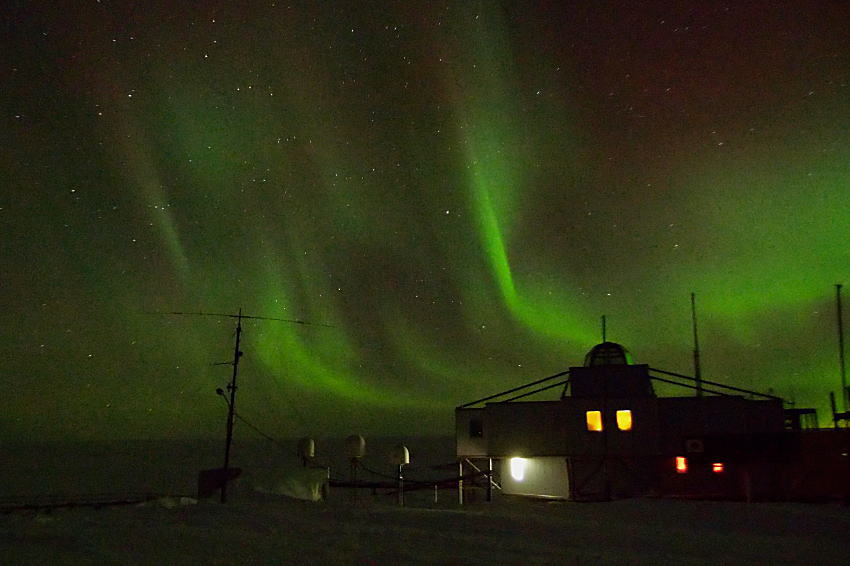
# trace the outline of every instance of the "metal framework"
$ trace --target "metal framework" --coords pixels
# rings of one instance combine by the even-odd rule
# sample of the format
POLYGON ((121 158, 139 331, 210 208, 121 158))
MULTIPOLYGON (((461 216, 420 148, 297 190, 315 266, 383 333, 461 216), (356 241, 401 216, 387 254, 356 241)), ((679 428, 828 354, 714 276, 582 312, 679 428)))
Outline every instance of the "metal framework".
MULTIPOLYGON (((731 386, 699 377, 695 377, 650 367, 649 376, 651 380, 670 384, 697 391, 701 396, 703 393, 721 396, 735 396, 746 395, 765 399, 778 400, 785 404, 790 404, 788 401, 778 396, 748 389, 731 386), (676 381, 667 377, 673 377, 683 381, 676 381), (652 372, 666 376, 653 375, 652 372), (711 389, 705 388, 710 385, 711 389)), ((565 387, 562 396, 566 396, 566 392, 569 385, 569 379, 570 369, 519 386, 460 405, 457 409, 473 408, 477 406, 488 402, 499 403, 507 403, 519 400, 561 386, 565 387), (553 383, 548 382, 565 376, 566 378, 553 383), (508 397, 508 396, 515 393, 519 394, 508 397)))

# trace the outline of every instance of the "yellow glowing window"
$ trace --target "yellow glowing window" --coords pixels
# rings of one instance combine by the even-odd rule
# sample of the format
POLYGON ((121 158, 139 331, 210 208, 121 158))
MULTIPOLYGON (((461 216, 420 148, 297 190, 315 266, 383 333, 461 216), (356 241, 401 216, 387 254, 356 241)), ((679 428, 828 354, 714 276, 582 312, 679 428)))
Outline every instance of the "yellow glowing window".
POLYGON ((632 415, 631 410, 618 410, 616 413, 616 418, 618 429, 622 431, 628 431, 632 429, 632 415))
POLYGON ((687 458, 679 456, 675 460, 675 468, 677 473, 684 474, 688 472, 688 467, 687 458))
POLYGON ((725 468, 723 463, 721 462, 716 462, 712 464, 712 471, 715 473, 723 473, 725 468))
POLYGON ((601 411, 586 411, 586 422, 588 431, 602 431, 603 429, 602 415, 601 411))

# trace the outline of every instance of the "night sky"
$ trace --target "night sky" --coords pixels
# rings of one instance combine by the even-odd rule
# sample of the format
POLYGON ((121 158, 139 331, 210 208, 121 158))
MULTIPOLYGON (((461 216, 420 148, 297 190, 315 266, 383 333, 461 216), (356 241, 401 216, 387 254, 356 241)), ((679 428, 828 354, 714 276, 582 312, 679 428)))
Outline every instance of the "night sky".
POLYGON ((214 393, 230 376, 233 343, 235 321, 213 317, 156 315, 167 311, 236 313, 309 321, 332 327, 246 320, 237 409, 272 436, 452 433, 454 406, 580 364, 587 349, 601 340, 600 315, 608 316, 608 338, 629 347, 637 363, 692 374, 690 292, 696 292, 704 377, 773 393, 816 408, 827 425, 828 393, 840 385, 834 284, 850 281, 850 3, 842 1, 524 2, 79 2, 4 2, 2 13, 0 264, 3 398, 0 439, 217 437, 223 433, 226 404, 214 393))

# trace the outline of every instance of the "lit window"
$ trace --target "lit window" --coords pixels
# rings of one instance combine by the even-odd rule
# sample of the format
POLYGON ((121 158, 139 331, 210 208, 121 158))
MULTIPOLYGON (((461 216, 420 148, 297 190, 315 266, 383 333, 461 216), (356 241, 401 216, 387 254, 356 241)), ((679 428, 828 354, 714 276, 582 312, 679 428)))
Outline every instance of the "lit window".
POLYGON ((684 474, 688 472, 688 467, 687 458, 679 456, 675 458, 675 464, 676 472, 680 474, 684 474))
POLYGON ((512 478, 517 481, 521 481, 524 479, 524 475, 526 462, 525 458, 516 457, 510 459, 510 470, 512 478))
POLYGON ((721 462, 716 462, 712 464, 712 471, 715 473, 723 473, 724 471, 724 464, 721 462))
POLYGON ((586 422, 588 431, 603 431, 602 415, 601 411, 586 411, 586 422))
POLYGON ((617 423, 619 430, 624 431, 628 431, 632 429, 632 415, 631 410, 618 410, 616 413, 616 417, 617 423))

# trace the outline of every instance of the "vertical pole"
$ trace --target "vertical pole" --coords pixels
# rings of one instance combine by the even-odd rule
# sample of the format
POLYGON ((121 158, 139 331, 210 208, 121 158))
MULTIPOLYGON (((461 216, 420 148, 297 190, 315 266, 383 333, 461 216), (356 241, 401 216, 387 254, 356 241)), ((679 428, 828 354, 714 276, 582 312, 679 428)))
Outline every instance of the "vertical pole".
POLYGON ((493 472, 493 461, 491 457, 488 457, 487 471, 486 476, 487 481, 486 502, 492 502, 492 498, 493 490, 492 488, 493 484, 493 478, 492 480, 493 472))
POLYGON ((241 325, 241 307, 238 313, 234 353, 232 378, 230 384, 226 387, 230 393, 226 434, 226 440, 223 475, 220 498, 221 503, 225 503, 227 498, 227 484, 230 476, 229 471, 230 453, 233 434, 233 430, 235 410, 235 402, 237 386, 238 364, 242 353, 239 348, 242 328, 241 325))
POLYGON ((398 474, 397 478, 398 482, 398 502, 399 506, 404 506, 404 488, 403 473, 403 469, 402 465, 398 465, 398 474))
POLYGON ((700 355, 697 326, 697 320, 695 302, 695 293, 691 292, 691 301, 692 321, 694 348, 693 352, 694 368, 694 374, 696 386, 696 397, 702 397, 703 391, 701 376, 700 355))
POLYGON ((836 404, 834 392, 830 391, 830 398, 831 408, 834 426, 835 429, 839 428, 837 415, 836 408, 836 404))
POLYGON ((602 315, 601 317, 602 337, 602 342, 605 342, 607 338, 606 336, 607 332, 606 329, 606 315, 602 315))
POLYGON ((351 501, 357 504, 359 496, 359 488, 357 482, 357 475, 358 459, 353 457, 350 460, 350 473, 351 495, 351 501))
POLYGON ((841 294, 842 284, 836 284, 836 297, 837 319, 839 346, 840 375, 841 381, 841 396, 843 403, 843 410, 846 414, 848 410, 848 391, 846 381, 845 356, 842 313, 841 294))
POLYGON ((463 476, 464 470, 463 461, 462 459, 458 461, 459 465, 458 490, 458 501, 459 505, 464 505, 463 488, 463 476))

